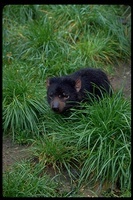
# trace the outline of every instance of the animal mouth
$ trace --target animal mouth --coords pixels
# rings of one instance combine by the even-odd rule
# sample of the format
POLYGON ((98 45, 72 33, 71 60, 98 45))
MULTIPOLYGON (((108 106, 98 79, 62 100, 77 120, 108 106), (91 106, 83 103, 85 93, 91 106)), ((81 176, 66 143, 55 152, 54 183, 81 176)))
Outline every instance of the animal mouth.
POLYGON ((55 97, 51 103, 51 108, 54 112, 61 113, 66 109, 66 104, 63 100, 62 102, 58 97, 55 97))

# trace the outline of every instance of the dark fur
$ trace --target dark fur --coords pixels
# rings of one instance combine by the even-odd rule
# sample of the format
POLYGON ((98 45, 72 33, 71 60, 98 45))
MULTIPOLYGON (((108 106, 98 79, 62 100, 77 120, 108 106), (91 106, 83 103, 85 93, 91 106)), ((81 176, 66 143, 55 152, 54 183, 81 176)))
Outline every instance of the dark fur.
POLYGON ((59 113, 61 113, 67 110, 72 107, 78 102, 89 99, 90 98, 86 98, 87 96, 86 92, 89 92, 89 96, 98 97, 102 98, 102 93, 107 93, 111 96, 111 86, 109 81, 105 73, 99 69, 87 68, 78 71, 70 75, 65 76, 61 77, 57 77, 51 78, 47 80, 47 98, 48 102, 53 110, 59 113))

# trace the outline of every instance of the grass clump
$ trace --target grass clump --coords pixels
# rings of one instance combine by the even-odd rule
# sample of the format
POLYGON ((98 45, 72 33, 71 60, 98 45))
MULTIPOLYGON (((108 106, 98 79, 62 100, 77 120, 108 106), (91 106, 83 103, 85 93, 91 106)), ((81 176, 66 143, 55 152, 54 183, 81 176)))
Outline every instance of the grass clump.
MULTIPOLYGON (((34 156, 38 158, 40 166, 47 166, 51 165, 61 173, 66 170, 71 180, 71 184, 75 185, 77 191, 83 185, 90 184, 94 185, 98 180, 103 185, 106 181, 111 182, 112 189, 119 181, 120 190, 125 192, 125 196, 130 193, 131 181, 131 173, 130 169, 131 159, 130 148, 131 150, 131 128, 130 124, 131 118, 131 112, 130 101, 122 97, 121 93, 114 94, 112 98, 103 98, 99 103, 95 102, 90 105, 83 103, 80 110, 72 109, 70 114, 65 116, 54 113, 50 110, 46 101, 46 88, 45 83, 47 78, 71 73, 80 68, 88 66, 96 68, 101 68, 108 72, 112 72, 118 61, 130 62, 131 48, 131 10, 130 6, 118 5, 18 5, 9 5, 4 7, 3 12, 3 108, 3 126, 4 134, 10 132, 14 139, 20 143, 24 143, 29 141, 33 142, 33 146, 32 150, 34 156)), ((8 175, 4 175, 4 196, 24 196, 23 190, 28 197, 32 196, 44 195, 44 188, 42 188, 41 183, 48 184, 43 180, 37 179, 36 172, 31 175, 27 192, 24 180, 21 185, 17 185, 23 177, 20 170, 29 177, 30 171, 28 171, 27 166, 33 171, 27 163, 22 166, 18 165, 8 175), (16 188, 11 186, 16 184, 16 188), (16 172, 17 176, 13 176, 16 172)), ((55 189, 48 190, 47 196, 57 196, 55 189)), ((45 177, 44 168, 39 168, 45 177)))
POLYGON ((27 66, 23 63, 17 63, 13 65, 9 67, 5 66, 4 74, 3 87, 3 127, 4 131, 8 130, 9 129, 14 134, 16 130, 20 129, 21 130, 31 130, 32 132, 36 130, 37 128, 38 115, 45 112, 43 101, 43 96, 42 96, 40 88, 42 87, 41 84, 37 83, 38 82, 34 80, 36 75, 32 72, 32 68, 29 74, 27 66))
POLYGON ((130 60, 130 44, 131 40, 130 35, 130 7, 121 6, 95 5, 37 5, 39 6, 31 5, 27 5, 23 6, 6 6, 3 11, 3 19, 4 55, 5 61, 10 53, 13 57, 24 60, 29 60, 34 65, 40 65, 40 63, 49 68, 48 66, 53 66, 49 71, 51 74, 51 69, 55 71, 61 69, 57 67, 61 61, 64 72, 68 69, 74 67, 88 65, 89 62, 92 66, 105 66, 116 63, 118 59, 126 61, 130 60), (121 21, 125 19, 125 24, 121 21), (85 50, 83 51, 84 47, 85 45, 85 50))
POLYGON ((20 163, 13 166, 15 167, 10 171, 8 171, 3 174, 3 196, 6 197, 55 197, 57 196, 57 192, 58 184, 53 180, 45 173, 44 172, 42 176, 42 172, 44 168, 44 166, 40 165, 41 164, 34 166, 29 161, 27 162, 24 161, 20 163))
MULTIPOLYGON (((66 181, 70 177, 71 188, 73 188, 74 194, 68 194, 72 192, 67 190, 67 194, 62 191, 61 188, 56 192, 56 196, 65 195, 70 196, 77 195, 81 188, 87 186, 93 190, 93 186, 99 182, 101 189, 107 181, 109 184, 110 192, 115 196, 114 188, 118 187, 119 192, 119 196, 129 195, 131 188, 131 127, 130 123, 131 121, 130 102, 122 97, 122 93, 113 94, 112 98, 106 97, 99 102, 94 102, 90 105, 85 103, 81 105, 85 109, 77 110, 74 109, 70 115, 66 116, 57 115, 47 109, 46 114, 41 117, 38 125, 40 133, 40 137, 32 140, 33 144, 30 150, 32 153, 32 157, 38 161, 34 163, 36 169, 36 166, 44 166, 39 172, 43 178, 45 174, 46 167, 53 169, 55 173, 66 177, 66 181)), ((32 189, 34 187, 30 185, 25 195, 30 196, 36 196, 32 189)), ((22 196, 20 188, 18 188, 16 194, 22 196)), ((33 184, 36 179, 36 175, 34 175, 33 184)), ((43 197, 43 187, 40 191, 43 197)), ((49 196, 53 196, 53 193, 49 193, 49 196)), ((17 175, 21 180, 21 175, 17 175)), ((7 177, 3 179, 7 182, 7 177)), ((23 181, 21 186, 24 187, 23 181)), ((106 197, 110 194, 107 192, 106 197)), ((31 168, 27 168, 32 172, 31 168)))
POLYGON ((90 184, 94 185, 99 180, 102 185, 106 181, 111 182, 111 188, 114 188, 118 181, 119 183, 119 189, 124 190, 128 188, 130 191, 131 184, 130 180, 131 176, 131 129, 130 120, 131 122, 130 110, 130 103, 122 97, 120 93, 114 94, 112 98, 105 98, 98 103, 97 101, 91 105, 85 104, 84 110, 75 110, 68 118, 60 116, 53 116, 52 120, 45 124, 45 132, 41 134, 43 134, 43 138, 40 142, 36 140, 33 150, 33 154, 38 157, 40 161, 45 163, 54 165, 55 169, 62 166, 66 168, 72 180, 72 183, 76 179, 78 183, 76 187, 81 187, 82 184, 90 184))

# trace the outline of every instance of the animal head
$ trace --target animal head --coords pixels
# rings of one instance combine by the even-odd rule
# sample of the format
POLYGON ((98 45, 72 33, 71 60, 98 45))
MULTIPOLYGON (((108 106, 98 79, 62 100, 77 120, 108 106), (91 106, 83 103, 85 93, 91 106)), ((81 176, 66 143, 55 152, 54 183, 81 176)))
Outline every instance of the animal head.
POLYGON ((57 78, 52 78, 48 79, 46 83, 47 87, 47 97, 48 103, 49 103, 52 110, 56 112, 61 113, 67 110, 75 105, 78 100, 78 92, 80 91, 81 87, 81 82, 80 78, 76 80, 71 79, 71 78, 66 77, 62 78, 61 77, 57 78))

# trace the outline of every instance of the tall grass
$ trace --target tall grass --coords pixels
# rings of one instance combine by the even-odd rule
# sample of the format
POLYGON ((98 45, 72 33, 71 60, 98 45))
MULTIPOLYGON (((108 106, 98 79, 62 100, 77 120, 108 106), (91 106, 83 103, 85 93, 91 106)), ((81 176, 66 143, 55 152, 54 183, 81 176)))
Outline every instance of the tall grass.
MULTIPOLYGON (((37 166, 45 166, 34 173, 40 173, 45 180, 45 174, 46 166, 50 166, 56 171, 54 172, 60 175, 69 176, 71 182, 71 186, 75 192, 77 194, 81 187, 88 186, 92 189, 95 184, 100 183, 101 188, 106 182, 109 182, 112 191, 119 183, 119 188, 122 192, 121 195, 125 194, 131 190, 131 124, 130 102, 124 99, 121 92, 117 94, 114 94, 112 98, 106 97, 99 102, 95 102, 91 105, 85 104, 87 103, 81 105, 81 110, 71 109, 73 110, 71 114, 67 116, 63 116, 55 114, 47 108, 46 115, 42 115, 39 121, 38 125, 40 133, 40 137, 31 140, 33 144, 30 149, 32 157, 38 159, 38 163, 35 162, 35 170, 37 166), (66 175, 64 173, 64 171, 68 171, 66 175), (73 188, 74 184, 76 188, 73 188)), ((23 181, 21 186, 15 187, 16 194, 19 196, 24 196, 20 191, 21 191, 20 187, 24 188, 23 181)), ((31 190, 30 186, 25 195, 26 196, 36 196, 36 193, 31 190)), ((8 178, 6 174, 4 178, 4 188, 6 188, 8 178)), ((16 181, 9 174, 9 181, 16 181)), ((68 195, 60 192, 55 194, 58 196, 63 195, 68 195)), ((46 192, 47 196, 53 196, 52 193, 46 192)), ((25 174, 27 174, 25 166, 22 165, 25 174)), ((32 185, 36 182, 35 175, 33 174, 34 177, 32 185)), ((12 188, 9 184, 9 192, 12 192, 12 188)), ((42 187, 40 195, 44 195, 42 187)), ((9 194, 5 189, 5 197, 9 194)), ((21 176, 19 173, 18 176, 21 180, 21 176)), ((10 173, 16 173, 14 168, 15 171, 10 173)), ((38 182, 40 182, 39 178, 38 182)), ((37 187, 38 190, 39 185, 37 187)))
POLYGON ((57 182, 56 182, 49 177, 46 173, 42 176, 41 174, 44 168, 45 167, 40 165, 33 166, 29 161, 27 162, 24 161, 15 165, 14 164, 14 169, 12 171, 8 171, 4 173, 3 178, 3 197, 56 197, 57 195, 58 186, 57 182))
MULTIPOLYGON (((117 5, 19 5, 9 5, 4 7, 3 12, 3 82, 2 86, 3 92, 2 102, 3 120, 3 127, 4 133, 10 132, 15 140, 18 136, 19 141, 28 141, 33 142, 33 156, 39 157, 39 164, 50 165, 61 172, 66 168, 72 184, 76 184, 76 189, 86 184, 95 184, 98 180, 103 184, 106 180, 112 182, 112 188, 118 181, 122 190, 126 189, 130 191, 131 184, 130 179, 131 175, 130 168, 131 161, 130 146, 130 135, 131 129, 130 124, 131 118, 130 114, 131 110, 130 105, 130 101, 123 98, 120 93, 114 94, 112 98, 104 98, 100 103, 95 102, 90 105, 86 104, 81 105, 82 109, 78 110, 72 109, 71 114, 65 116, 56 114, 51 111, 46 100, 46 79, 50 76, 56 76, 68 74, 80 68, 87 66, 104 69, 108 74, 113 72, 114 67, 119 61, 126 62, 130 61, 131 25, 131 6, 117 5)), ((12 195, 23 196, 20 190, 26 191, 24 186, 25 182, 12 193, 13 188, 12 185, 16 185, 18 181, 11 172, 11 178, 9 182, 8 175, 4 177, 4 185, 5 196, 12 195), (10 195, 6 188, 11 191, 10 195)), ((29 184, 26 196, 38 195, 32 188, 36 188, 36 184, 29 184)), ((22 165, 24 167, 26 176, 29 172, 26 165, 22 165)), ((44 192, 43 188, 39 186, 39 194, 44 192)), ((32 179, 33 183, 37 181, 35 173, 32 173, 36 180, 32 179)), ((51 190, 47 196, 55 196, 51 190)), ((21 173, 17 173, 19 179, 23 178, 21 173)))
POLYGON ((61 66, 69 69, 68 65, 79 66, 88 65, 88 63, 93 66, 112 64, 119 59, 126 60, 130 59, 130 16, 128 19, 127 24, 123 25, 121 22, 121 18, 127 18, 129 13, 125 13, 124 17, 122 14, 126 8, 117 6, 89 5, 65 5, 67 6, 59 5, 30 6, 6 6, 3 11, 4 35, 4 40, 5 60, 7 56, 6 52, 10 50, 15 58, 30 60, 34 66, 42 63, 46 66, 53 66, 55 72, 61 68, 61 66), (81 46, 86 46, 83 54, 81 46), (102 57, 100 57, 101 51, 102 47, 102 57), (60 68, 56 67, 61 63, 60 68), (93 51, 95 47, 97 51, 93 51), (26 14, 29 17, 25 17, 26 14), (89 53, 89 52, 91 52, 91 57, 89 53))
POLYGON ((39 158, 40 162, 42 162, 53 165, 60 168, 61 166, 65 167, 68 171, 68 173, 72 179, 72 183, 76 179, 78 182, 77 186, 79 187, 83 184, 95 184, 98 180, 102 185, 106 181, 112 182, 112 189, 119 180, 120 184, 120 188, 124 190, 128 188, 130 191, 131 171, 131 147, 131 127, 130 122, 131 118, 130 113, 130 103, 123 98, 120 93, 110 98, 105 98, 101 101, 99 103, 95 102, 94 104, 90 105, 85 104, 85 111, 83 110, 74 111, 69 117, 55 116, 49 118, 49 115, 47 115, 48 124, 44 123, 44 132, 42 128, 41 131, 42 135, 43 133, 43 137, 39 143, 39 140, 35 141, 35 145, 33 149, 33 154, 39 158), (74 167, 75 171, 73 169, 74 167))
POLYGON ((37 128, 37 124, 38 118, 41 113, 45 113, 44 103, 44 99, 45 95, 43 92, 44 91, 42 86, 39 82, 35 80, 36 76, 35 71, 31 68, 30 73, 27 65, 24 64, 26 63, 21 63, 21 67, 17 62, 13 65, 9 67, 7 66, 6 65, 3 74, 4 78, 3 83, 3 127, 4 131, 10 129, 14 137, 15 132, 19 130, 29 130, 33 133, 37 128), (42 91, 41 93, 41 89, 42 87, 42 91))

